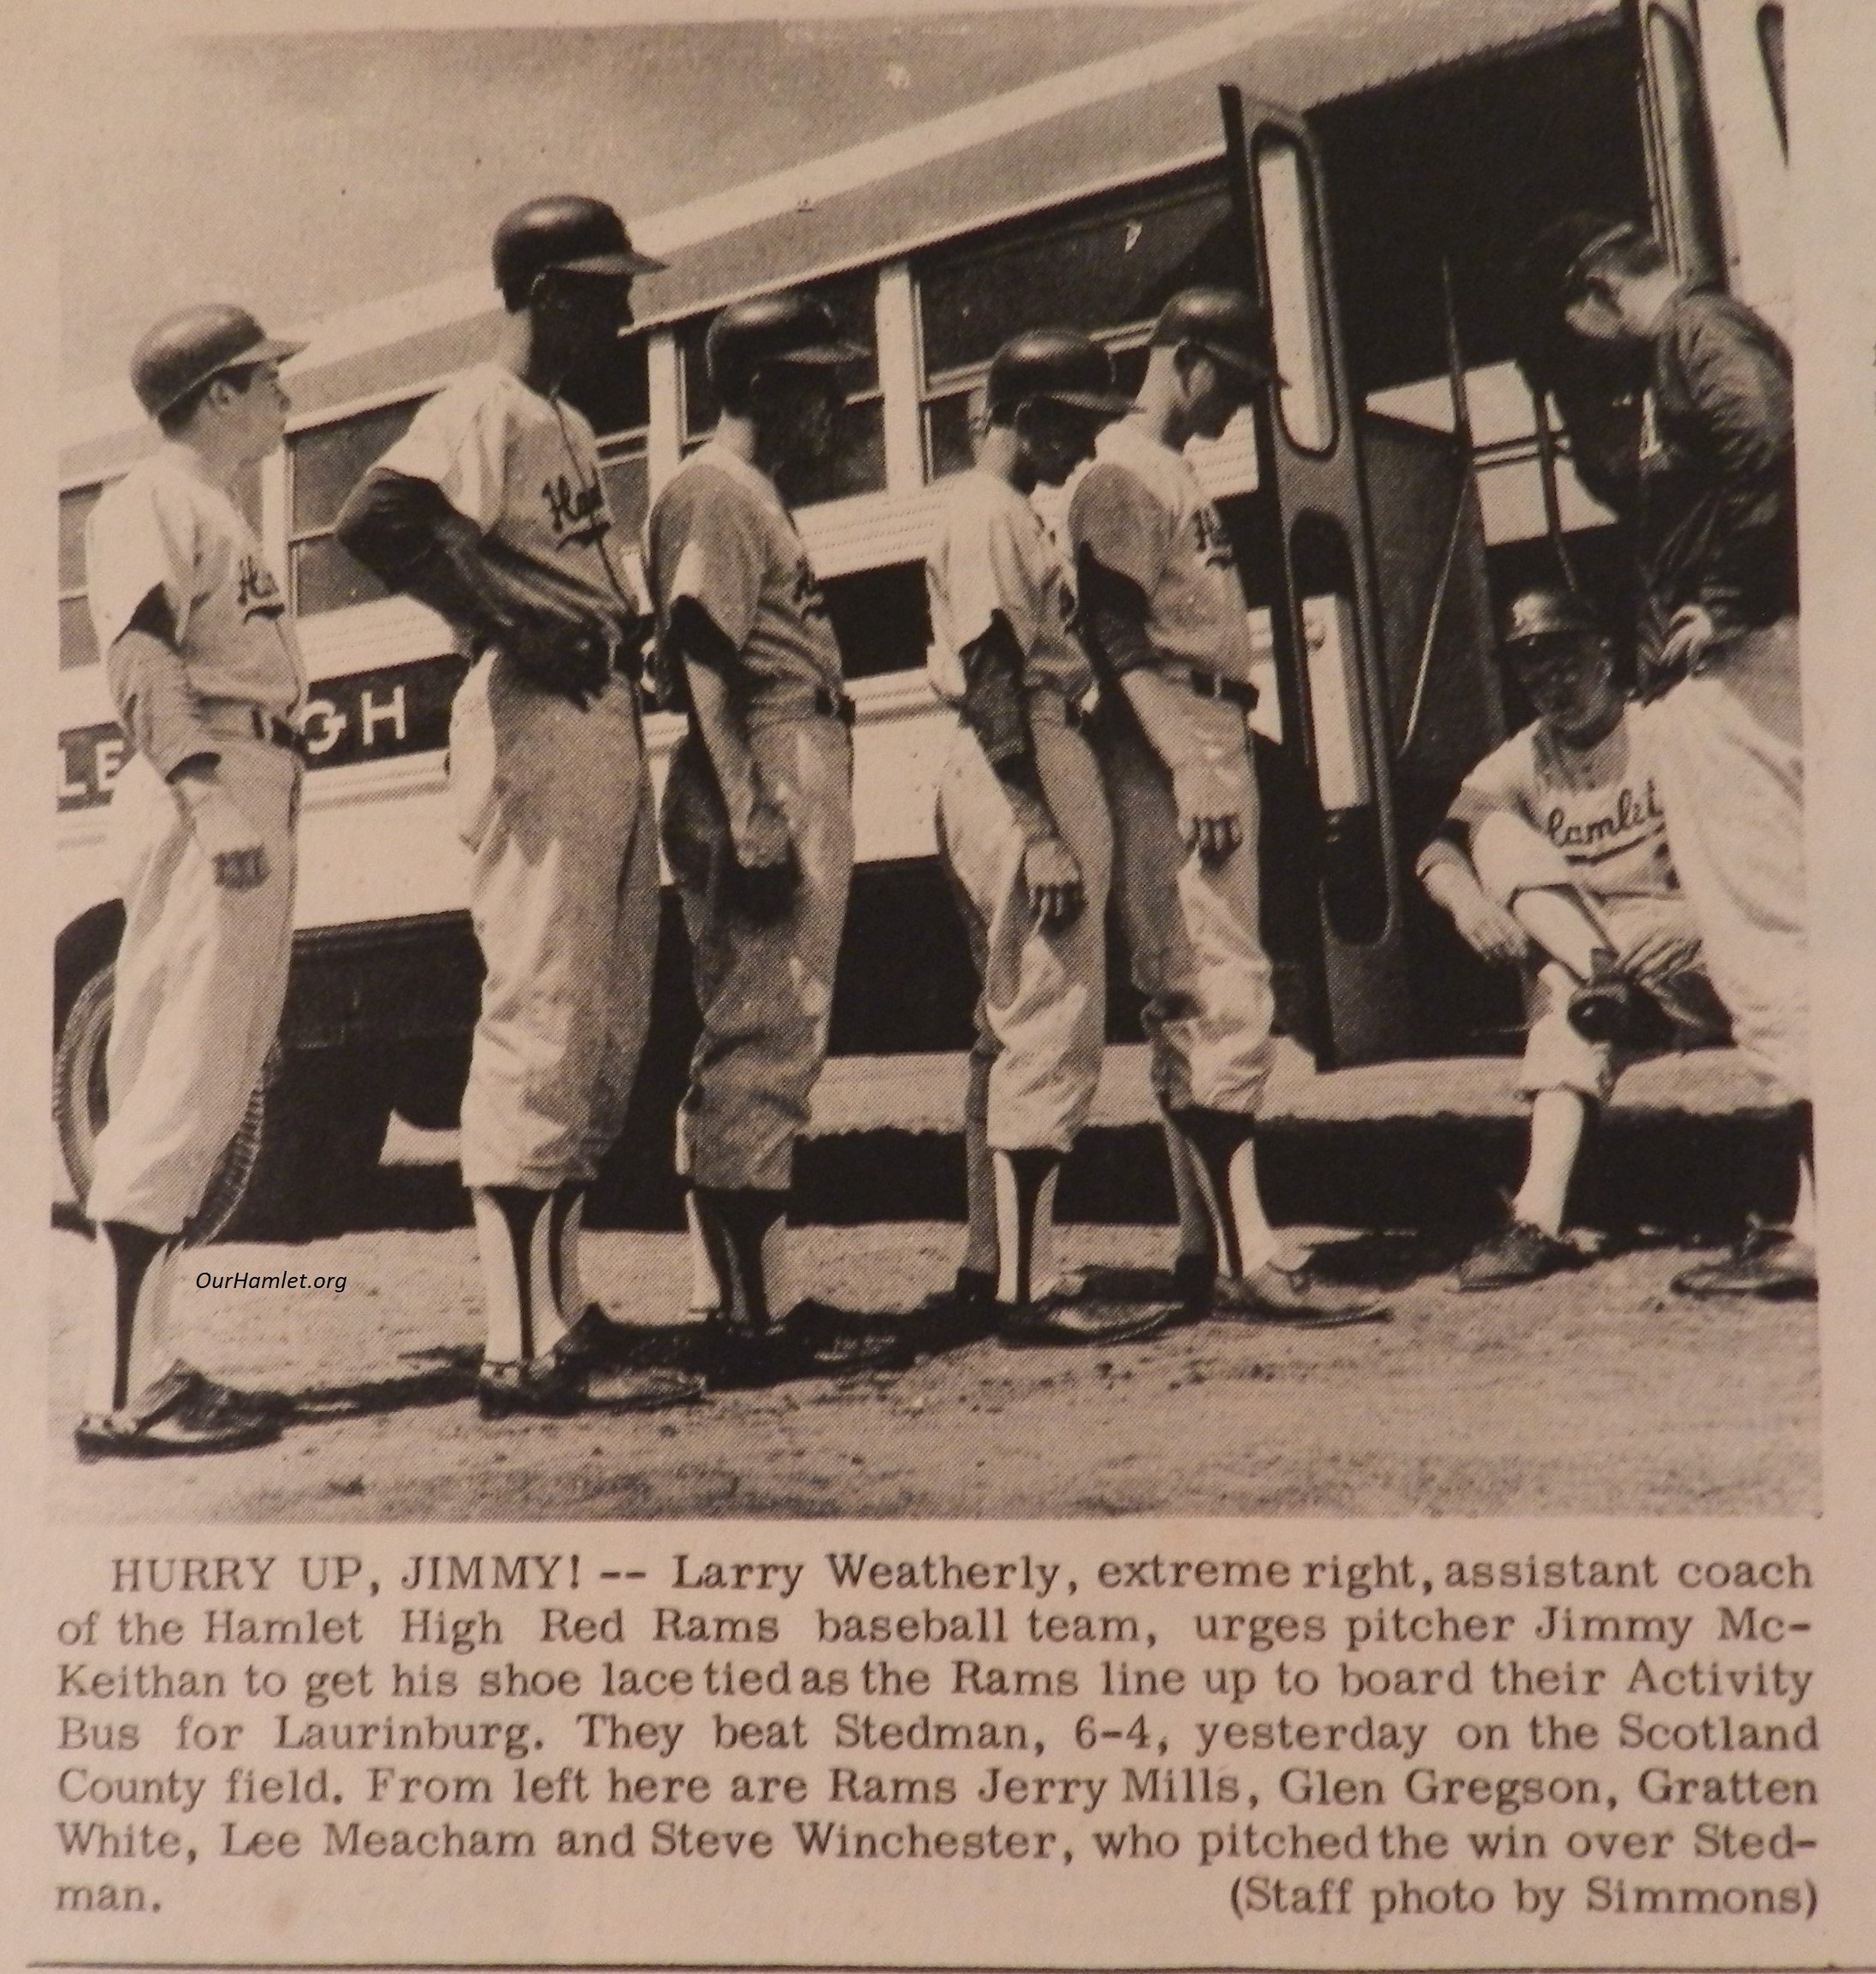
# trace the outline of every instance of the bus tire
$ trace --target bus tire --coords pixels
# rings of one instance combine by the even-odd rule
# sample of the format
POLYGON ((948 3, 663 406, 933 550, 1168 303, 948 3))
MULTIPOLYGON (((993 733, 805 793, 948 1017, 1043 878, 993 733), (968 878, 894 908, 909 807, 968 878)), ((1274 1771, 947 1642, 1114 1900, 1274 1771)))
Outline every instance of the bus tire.
MULTIPOLYGON (((80 1203, 87 1201, 95 1172, 95 1142, 109 1115, 106 1061, 114 1003, 115 968, 108 964, 90 976, 73 1001, 60 1034, 55 1061, 52 1090, 54 1120, 66 1172, 80 1203)), ((200 1209, 184 1232, 188 1244, 203 1244, 217 1238, 239 1213, 255 1172, 265 1133, 268 1075, 263 1074, 237 1131, 214 1171, 200 1209)))
POLYGON ((329 1237, 349 1230, 365 1205, 382 1150, 392 1108, 386 1081, 363 1056, 343 1051, 282 1052, 276 1048, 264 1080, 257 1147, 244 1198, 222 1226, 223 1238, 293 1241, 329 1237))

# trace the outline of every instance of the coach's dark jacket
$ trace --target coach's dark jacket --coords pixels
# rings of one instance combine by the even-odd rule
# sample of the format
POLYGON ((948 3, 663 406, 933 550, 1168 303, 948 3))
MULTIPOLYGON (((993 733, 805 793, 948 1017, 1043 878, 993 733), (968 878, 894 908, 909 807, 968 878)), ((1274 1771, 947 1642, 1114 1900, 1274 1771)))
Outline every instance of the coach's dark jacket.
POLYGON ((1684 289, 1670 303, 1656 329, 1652 377, 1642 420, 1635 514, 1636 541, 1643 587, 1640 653, 1644 667, 1658 651, 1675 611, 1692 603, 1704 606, 1722 633, 1771 624, 1798 609, 1791 354, 1777 334, 1750 309, 1723 294, 1684 289))

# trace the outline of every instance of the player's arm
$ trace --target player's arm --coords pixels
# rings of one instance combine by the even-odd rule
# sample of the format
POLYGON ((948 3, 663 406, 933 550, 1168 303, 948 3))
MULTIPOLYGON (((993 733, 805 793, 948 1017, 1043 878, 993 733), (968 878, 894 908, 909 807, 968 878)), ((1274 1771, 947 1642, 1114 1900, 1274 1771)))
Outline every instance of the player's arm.
POLYGON ((686 594, 674 600, 665 635, 668 657, 675 657, 682 665, 695 724, 708 754, 724 801, 734 855, 746 878, 740 901, 755 917, 772 916, 784 907, 798 876, 792 840, 784 817, 763 785, 733 683, 740 662, 740 650, 696 598, 686 594))
POLYGON ((163 588, 150 589, 106 653, 107 677, 127 738, 169 783, 204 854, 210 859, 217 884, 229 889, 250 889, 267 881, 269 865, 261 836, 220 782, 218 742, 201 724, 199 706, 180 656, 172 612, 163 588))
POLYGON ((965 695, 960 712, 1001 783, 1024 842, 1024 879, 1033 915, 1040 925, 1062 926, 1072 921, 1084 907, 1086 896, 1082 872, 1058 829, 1042 785, 1021 687, 1025 653, 1006 613, 997 609, 985 632, 968 644, 960 654, 965 676, 965 695))
POLYGON ((1116 680, 1150 745, 1169 771, 1182 840, 1207 863, 1222 862, 1246 840, 1246 824, 1233 777, 1223 771, 1226 764, 1213 759, 1205 733, 1194 730, 1186 694, 1162 676, 1148 633, 1150 606, 1145 591, 1137 581, 1103 561, 1093 547, 1082 546, 1079 575, 1083 624, 1110 678, 1116 680))

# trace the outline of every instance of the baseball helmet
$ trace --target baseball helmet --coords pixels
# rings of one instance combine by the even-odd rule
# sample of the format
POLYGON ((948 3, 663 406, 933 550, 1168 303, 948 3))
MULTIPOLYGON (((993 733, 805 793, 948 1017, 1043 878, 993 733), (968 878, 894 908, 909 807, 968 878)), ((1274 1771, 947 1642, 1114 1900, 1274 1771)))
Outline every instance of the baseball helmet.
POLYGON ((1111 417, 1121 417, 1132 407, 1128 398, 1116 389, 1111 358, 1103 346, 1071 329, 1045 328, 1024 332, 1005 342, 992 358, 985 385, 985 409, 991 418, 1006 418, 1025 401, 1043 400, 1111 417))
POLYGON ((1605 628, 1592 606, 1578 594, 1561 587, 1542 586, 1521 593, 1510 604, 1500 622, 1499 647, 1501 655, 1510 659, 1554 639, 1605 636, 1605 628))
POLYGON ((802 291, 787 291, 736 303, 719 312, 707 332, 705 352, 709 380, 720 399, 740 400, 760 370, 772 364, 830 367, 865 358, 866 351, 842 339, 831 312, 820 299, 802 291))
POLYGON ((667 263, 634 250, 623 220, 611 205, 582 195, 565 194, 535 198, 510 212, 495 228, 492 252, 495 283, 511 310, 523 306, 540 275, 553 269, 595 275, 627 275, 660 271, 667 263))
POLYGON ((129 371, 133 386, 146 412, 156 418, 216 375, 265 363, 281 361, 302 352, 305 344, 268 337, 253 315, 232 304, 210 304, 186 309, 164 318, 145 334, 133 352, 129 371))
POLYGON ((1155 346, 1196 346, 1242 377, 1259 381, 1279 379, 1270 353, 1270 325, 1266 316, 1248 294, 1235 289, 1207 287, 1186 289, 1169 300, 1157 319, 1151 340, 1155 346))

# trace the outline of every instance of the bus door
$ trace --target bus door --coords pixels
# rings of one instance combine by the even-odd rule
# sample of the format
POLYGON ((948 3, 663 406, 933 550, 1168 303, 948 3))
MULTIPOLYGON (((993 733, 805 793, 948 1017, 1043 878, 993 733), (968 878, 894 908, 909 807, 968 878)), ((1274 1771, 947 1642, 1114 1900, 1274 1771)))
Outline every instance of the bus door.
POLYGON ((1258 486, 1272 549, 1271 624, 1283 733, 1295 736, 1310 788, 1315 842, 1272 846, 1281 856, 1307 858, 1318 931, 1311 1043, 1325 1067, 1406 1054, 1412 1038, 1403 881, 1388 752, 1381 616, 1357 431, 1340 341, 1322 206, 1319 154, 1300 117, 1245 98, 1228 86, 1222 92, 1233 195, 1249 240, 1255 284, 1271 319, 1279 384, 1273 385, 1256 418, 1258 486))
POLYGON ((1703 75, 1699 21, 1693 0, 1625 0, 1630 30, 1634 38, 1653 228, 1678 274, 1691 282, 1725 288, 1729 284, 1718 168, 1703 75))

